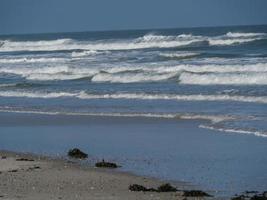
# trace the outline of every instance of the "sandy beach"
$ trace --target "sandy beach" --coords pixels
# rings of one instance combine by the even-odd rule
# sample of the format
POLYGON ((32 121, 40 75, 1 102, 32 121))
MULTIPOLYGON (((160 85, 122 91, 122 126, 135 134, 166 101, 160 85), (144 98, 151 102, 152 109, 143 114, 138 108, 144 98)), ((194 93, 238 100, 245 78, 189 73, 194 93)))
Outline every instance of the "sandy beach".
POLYGON ((163 183, 163 182, 153 179, 133 175, 112 170, 105 170, 87 166, 83 166, 76 163, 61 159, 53 159, 26 154, 22 154, 4 151, 0 151, 0 198, 5 200, 28 199, 26 200, 65 199, 63 200, 84 199, 96 200, 103 199, 131 199, 145 199, 164 199, 168 200, 175 199, 177 200, 184 199, 183 192, 168 192, 164 193, 152 192, 133 192, 128 190, 129 184, 139 184, 148 187, 156 187, 163 183))

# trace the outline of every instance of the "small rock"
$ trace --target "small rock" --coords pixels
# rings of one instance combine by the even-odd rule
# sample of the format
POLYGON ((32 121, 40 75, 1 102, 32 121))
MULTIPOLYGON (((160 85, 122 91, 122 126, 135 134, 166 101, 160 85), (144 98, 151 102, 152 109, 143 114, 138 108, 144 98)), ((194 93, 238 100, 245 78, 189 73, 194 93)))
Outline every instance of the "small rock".
POLYGON ((78 159, 86 159, 88 156, 89 155, 83 152, 79 149, 78 148, 74 148, 74 149, 69 150, 68 155, 70 157, 78 159))

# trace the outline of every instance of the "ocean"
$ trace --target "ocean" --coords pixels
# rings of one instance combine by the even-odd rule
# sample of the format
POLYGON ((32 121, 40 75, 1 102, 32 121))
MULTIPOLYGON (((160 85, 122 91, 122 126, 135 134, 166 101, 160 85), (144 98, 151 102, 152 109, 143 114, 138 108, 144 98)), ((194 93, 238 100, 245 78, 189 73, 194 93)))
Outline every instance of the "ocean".
POLYGON ((0 109, 4 111, 17 112, 59 113, 80 115, 142 116, 170 118, 206 118, 210 120, 210 124, 200 125, 201 128, 216 129, 221 131, 255 135, 263 137, 267 136, 267 106, 267 26, 253 26, 249 27, 229 27, 207 28, 152 30, 95 32, 19 35, 0 36, 0 109))
MULTIPOLYGON (((195 132, 199 131, 198 140, 204 144, 203 138, 208 142, 212 130, 221 135, 227 149, 227 142, 231 147, 235 148, 240 136, 245 136, 239 140, 247 145, 253 140, 258 142, 263 146, 256 151, 261 152, 266 147, 267 124, 267 26, 238 26, 234 27, 224 27, 142 30, 65 33, 37 34, 21 35, 0 35, 0 111, 4 113, 46 114, 52 116, 59 115, 69 117, 77 116, 92 117, 119 117, 125 120, 131 118, 139 118, 147 120, 154 120, 153 127, 159 120, 162 127, 154 126, 158 129, 157 137, 167 131, 169 124, 173 131, 175 124, 182 120, 194 120, 195 132), (231 145, 231 137, 235 141, 231 145), (172 120, 168 124, 165 120, 172 120)), ((206 186, 215 190, 220 189, 220 178, 216 184, 202 179, 209 171, 204 171, 200 177, 185 175, 184 180, 206 186)), ((167 173, 144 173, 144 169, 138 169, 140 173, 172 179, 180 180, 180 176, 174 177, 170 175, 177 169, 165 167, 167 173)), ((8 130, 2 127, 1 136, 1 147, 11 148, 12 144, 7 145, 8 130)), ((252 187, 246 187, 249 181, 245 181, 245 187, 237 186, 241 179, 233 180, 234 189, 240 190, 252 187)), ((228 178, 234 176, 231 171, 238 172, 238 162, 234 168, 225 169, 229 174, 228 178)), ((182 169, 187 169, 186 155, 183 154, 184 162, 182 169)), ((261 179, 255 184, 266 186, 266 182, 261 179)), ((171 142, 175 147, 175 135, 172 131, 171 142)), ((230 187, 227 180, 222 188, 226 190, 230 187)), ((266 161, 266 155, 260 154, 259 157, 266 161)), ((119 134, 124 142, 132 143, 119 134)), ((216 152, 215 155, 224 156, 223 152, 216 152)), ((182 128, 184 138, 187 128, 182 128)), ((221 159, 217 166, 224 166, 221 159)), ((129 129, 136 129, 134 125, 129 125, 129 129)), ((266 163, 260 161, 263 170, 266 163)), ((8 119, 3 117, 1 125, 8 119)), ((134 168, 128 161, 129 169, 134 168)), ((195 167, 195 175, 200 168, 195 167)), ((128 127, 124 123, 124 132, 128 127)), ((191 128, 189 124, 181 126, 191 128)), ((28 143, 19 137, 22 143, 28 143)), ((145 129, 134 131, 145 132, 145 129)), ((169 145, 163 142, 162 147, 169 145)), ((209 151, 215 150, 213 145, 209 151)), ((250 155, 251 160, 256 153, 250 155)), ((145 154, 142 150, 139 156, 145 154)), ((114 153, 113 158, 119 155, 114 153)), ((247 169, 246 173, 253 168, 247 169)), ((246 155, 242 154, 244 160, 246 155)), ((213 176, 217 173, 215 169, 213 176)))

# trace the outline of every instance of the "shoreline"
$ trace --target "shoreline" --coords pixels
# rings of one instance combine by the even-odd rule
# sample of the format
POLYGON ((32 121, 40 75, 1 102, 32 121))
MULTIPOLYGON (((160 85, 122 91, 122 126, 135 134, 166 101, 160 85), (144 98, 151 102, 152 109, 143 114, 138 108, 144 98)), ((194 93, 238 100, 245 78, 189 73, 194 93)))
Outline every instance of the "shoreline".
POLYGON ((0 143, 1 148, 15 152, 30 152, 30 155, 47 155, 49 159, 53 158, 57 159, 66 158, 66 152, 73 147, 77 147, 88 153, 91 159, 82 163, 82 166, 104 159, 122 165, 119 171, 114 169, 111 173, 124 173, 144 177, 150 180, 163 180, 179 186, 179 189, 199 189, 215 195, 219 198, 230 197, 237 193, 239 194, 247 190, 264 191, 266 183, 264 178, 265 164, 266 140, 251 135, 239 134, 227 134, 198 128, 198 124, 206 120, 196 119, 192 120, 182 119, 173 119, 113 117, 78 116, 46 115, 14 113, 0 113, 0 126, 1 130, 0 143), (255 147, 249 149, 247 145, 255 147))
MULTIPOLYGON (((174 199, 178 200, 184 198, 182 190, 177 192, 166 192, 162 193, 154 192, 137 192, 129 191, 128 187, 132 184, 138 184, 143 185, 146 187, 157 187, 162 184, 167 183, 157 179, 134 175, 133 173, 122 172, 117 170, 96 168, 88 165, 84 165, 78 162, 67 160, 69 159, 54 158, 27 153, 20 153, 2 150, 0 150, 0 176, 1 180, 0 185, 0 197, 5 200, 28 199, 36 199, 40 200, 47 199, 117 199, 164 199, 169 200, 174 199), (17 158, 22 159, 22 161, 17 158)), ((176 184, 177 189, 180 190, 184 186, 176 184)))

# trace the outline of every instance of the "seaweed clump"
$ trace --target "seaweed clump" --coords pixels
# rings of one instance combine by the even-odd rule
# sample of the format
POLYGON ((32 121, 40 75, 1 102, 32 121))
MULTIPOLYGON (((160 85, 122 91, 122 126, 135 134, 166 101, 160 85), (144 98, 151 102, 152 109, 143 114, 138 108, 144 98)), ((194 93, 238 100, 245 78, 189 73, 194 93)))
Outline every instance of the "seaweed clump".
POLYGON ((185 190, 183 196, 190 197, 211 197, 211 195, 203 191, 199 190, 185 190))
POLYGON ((70 157, 78 159, 86 159, 88 156, 89 155, 83 152, 79 149, 78 148, 74 148, 74 149, 69 150, 68 155, 70 157))
POLYGON ((174 192, 178 191, 175 187, 171 186, 168 182, 167 184, 164 184, 158 187, 157 189, 153 188, 148 188, 141 185, 135 184, 129 186, 129 190, 131 191, 135 191, 139 192, 137 191, 148 192, 174 192))

